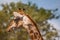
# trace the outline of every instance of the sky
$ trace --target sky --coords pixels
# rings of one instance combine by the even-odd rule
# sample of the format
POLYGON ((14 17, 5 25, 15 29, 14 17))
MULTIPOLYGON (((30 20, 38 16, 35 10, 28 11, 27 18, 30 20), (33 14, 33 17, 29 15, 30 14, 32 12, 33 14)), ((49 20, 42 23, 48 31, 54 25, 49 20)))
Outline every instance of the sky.
MULTIPOLYGON (((59 16, 60 12, 60 0, 4 0, 0 0, 0 4, 4 3, 5 5, 5 3, 16 2, 21 1, 23 3, 28 3, 28 1, 30 1, 32 3, 36 3, 36 4, 39 8, 42 7, 46 9, 54 9, 58 8, 58 12, 57 10, 56 15, 58 14, 59 16)), ((51 22, 51 26, 52 25, 58 30, 60 30, 60 18, 58 19, 54 19, 49 21, 50 24, 51 22)), ((1 5, 0 8, 1 10, 1 5)))

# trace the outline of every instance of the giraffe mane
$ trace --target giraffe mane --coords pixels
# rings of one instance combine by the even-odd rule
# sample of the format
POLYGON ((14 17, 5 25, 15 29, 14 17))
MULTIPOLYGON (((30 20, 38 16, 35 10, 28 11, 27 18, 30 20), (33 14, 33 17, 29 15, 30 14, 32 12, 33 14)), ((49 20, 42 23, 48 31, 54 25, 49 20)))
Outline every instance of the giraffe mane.
POLYGON ((31 20, 31 23, 32 21, 34 25, 37 26, 36 22, 34 21, 33 20, 29 15, 25 15, 31 20))

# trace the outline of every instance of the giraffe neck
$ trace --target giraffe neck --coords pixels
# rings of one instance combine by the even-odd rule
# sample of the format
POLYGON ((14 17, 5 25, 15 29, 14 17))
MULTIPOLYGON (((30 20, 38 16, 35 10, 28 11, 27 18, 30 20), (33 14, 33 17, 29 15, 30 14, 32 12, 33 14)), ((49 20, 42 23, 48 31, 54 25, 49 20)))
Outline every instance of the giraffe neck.
POLYGON ((31 40, 43 40, 43 39, 40 33, 37 28, 33 25, 29 24, 28 27, 28 29, 27 30, 30 36, 31 40))
POLYGON ((24 16, 22 22, 23 20, 23 26, 26 30, 27 29, 28 32, 30 36, 31 40, 43 40, 43 39, 35 23, 30 17, 31 16, 25 15, 24 16))
POLYGON ((23 17, 23 21, 25 25, 23 25, 25 28, 25 30, 26 28, 30 36, 31 40, 43 40, 43 39, 38 29, 36 23, 29 17, 31 16, 26 15, 23 17))

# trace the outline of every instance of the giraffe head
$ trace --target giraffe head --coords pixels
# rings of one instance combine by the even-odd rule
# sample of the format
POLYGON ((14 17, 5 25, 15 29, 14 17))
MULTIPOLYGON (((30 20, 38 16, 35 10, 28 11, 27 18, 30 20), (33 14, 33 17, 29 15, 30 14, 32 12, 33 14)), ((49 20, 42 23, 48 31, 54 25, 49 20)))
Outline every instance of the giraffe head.
POLYGON ((16 28, 21 25, 22 25, 22 20, 21 20, 23 16, 21 15, 25 12, 22 11, 25 9, 21 9, 19 8, 18 12, 13 12, 14 18, 10 23, 7 29, 7 31, 11 30, 12 28, 16 28), (21 17, 21 18, 20 19, 20 17, 21 17), (17 24, 18 24, 18 25, 17 26, 17 24))

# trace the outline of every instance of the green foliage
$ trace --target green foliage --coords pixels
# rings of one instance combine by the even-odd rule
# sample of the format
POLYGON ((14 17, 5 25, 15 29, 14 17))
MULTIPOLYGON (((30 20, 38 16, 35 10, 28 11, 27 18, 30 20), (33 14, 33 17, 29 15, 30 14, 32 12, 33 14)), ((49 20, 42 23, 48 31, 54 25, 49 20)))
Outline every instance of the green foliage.
MULTIPOLYGON (((18 8, 25 8, 26 9, 25 12, 27 14, 30 15, 34 21, 36 21, 37 25, 38 25, 39 30, 41 30, 41 33, 45 39, 46 38, 46 40, 49 40, 52 39, 52 37, 56 37, 58 34, 55 28, 52 26, 46 21, 55 18, 55 15, 51 12, 52 10, 48 10, 43 8, 40 8, 38 9, 38 7, 36 6, 36 4, 32 4, 29 1, 28 4, 24 4, 20 2, 17 2, 17 3, 11 2, 10 4, 3 4, 1 5, 3 8, 2 10, 0 10, 0 30, 2 31, 0 32, 0 40, 28 40, 29 39, 29 37, 26 30, 25 29, 21 28, 18 30, 16 31, 8 33, 4 32, 8 24, 9 24, 9 20, 11 20, 12 17, 13 17, 13 14, 12 13, 13 11, 17 11, 18 10, 18 8), (55 30, 53 31, 53 30, 55 30), (52 28, 52 29, 51 29, 52 28), (19 31, 20 30, 20 31, 19 31), (45 33, 44 33, 45 32, 45 33), (43 33, 44 33, 44 34, 43 33)), ((58 17, 57 17, 58 18, 58 17)))

